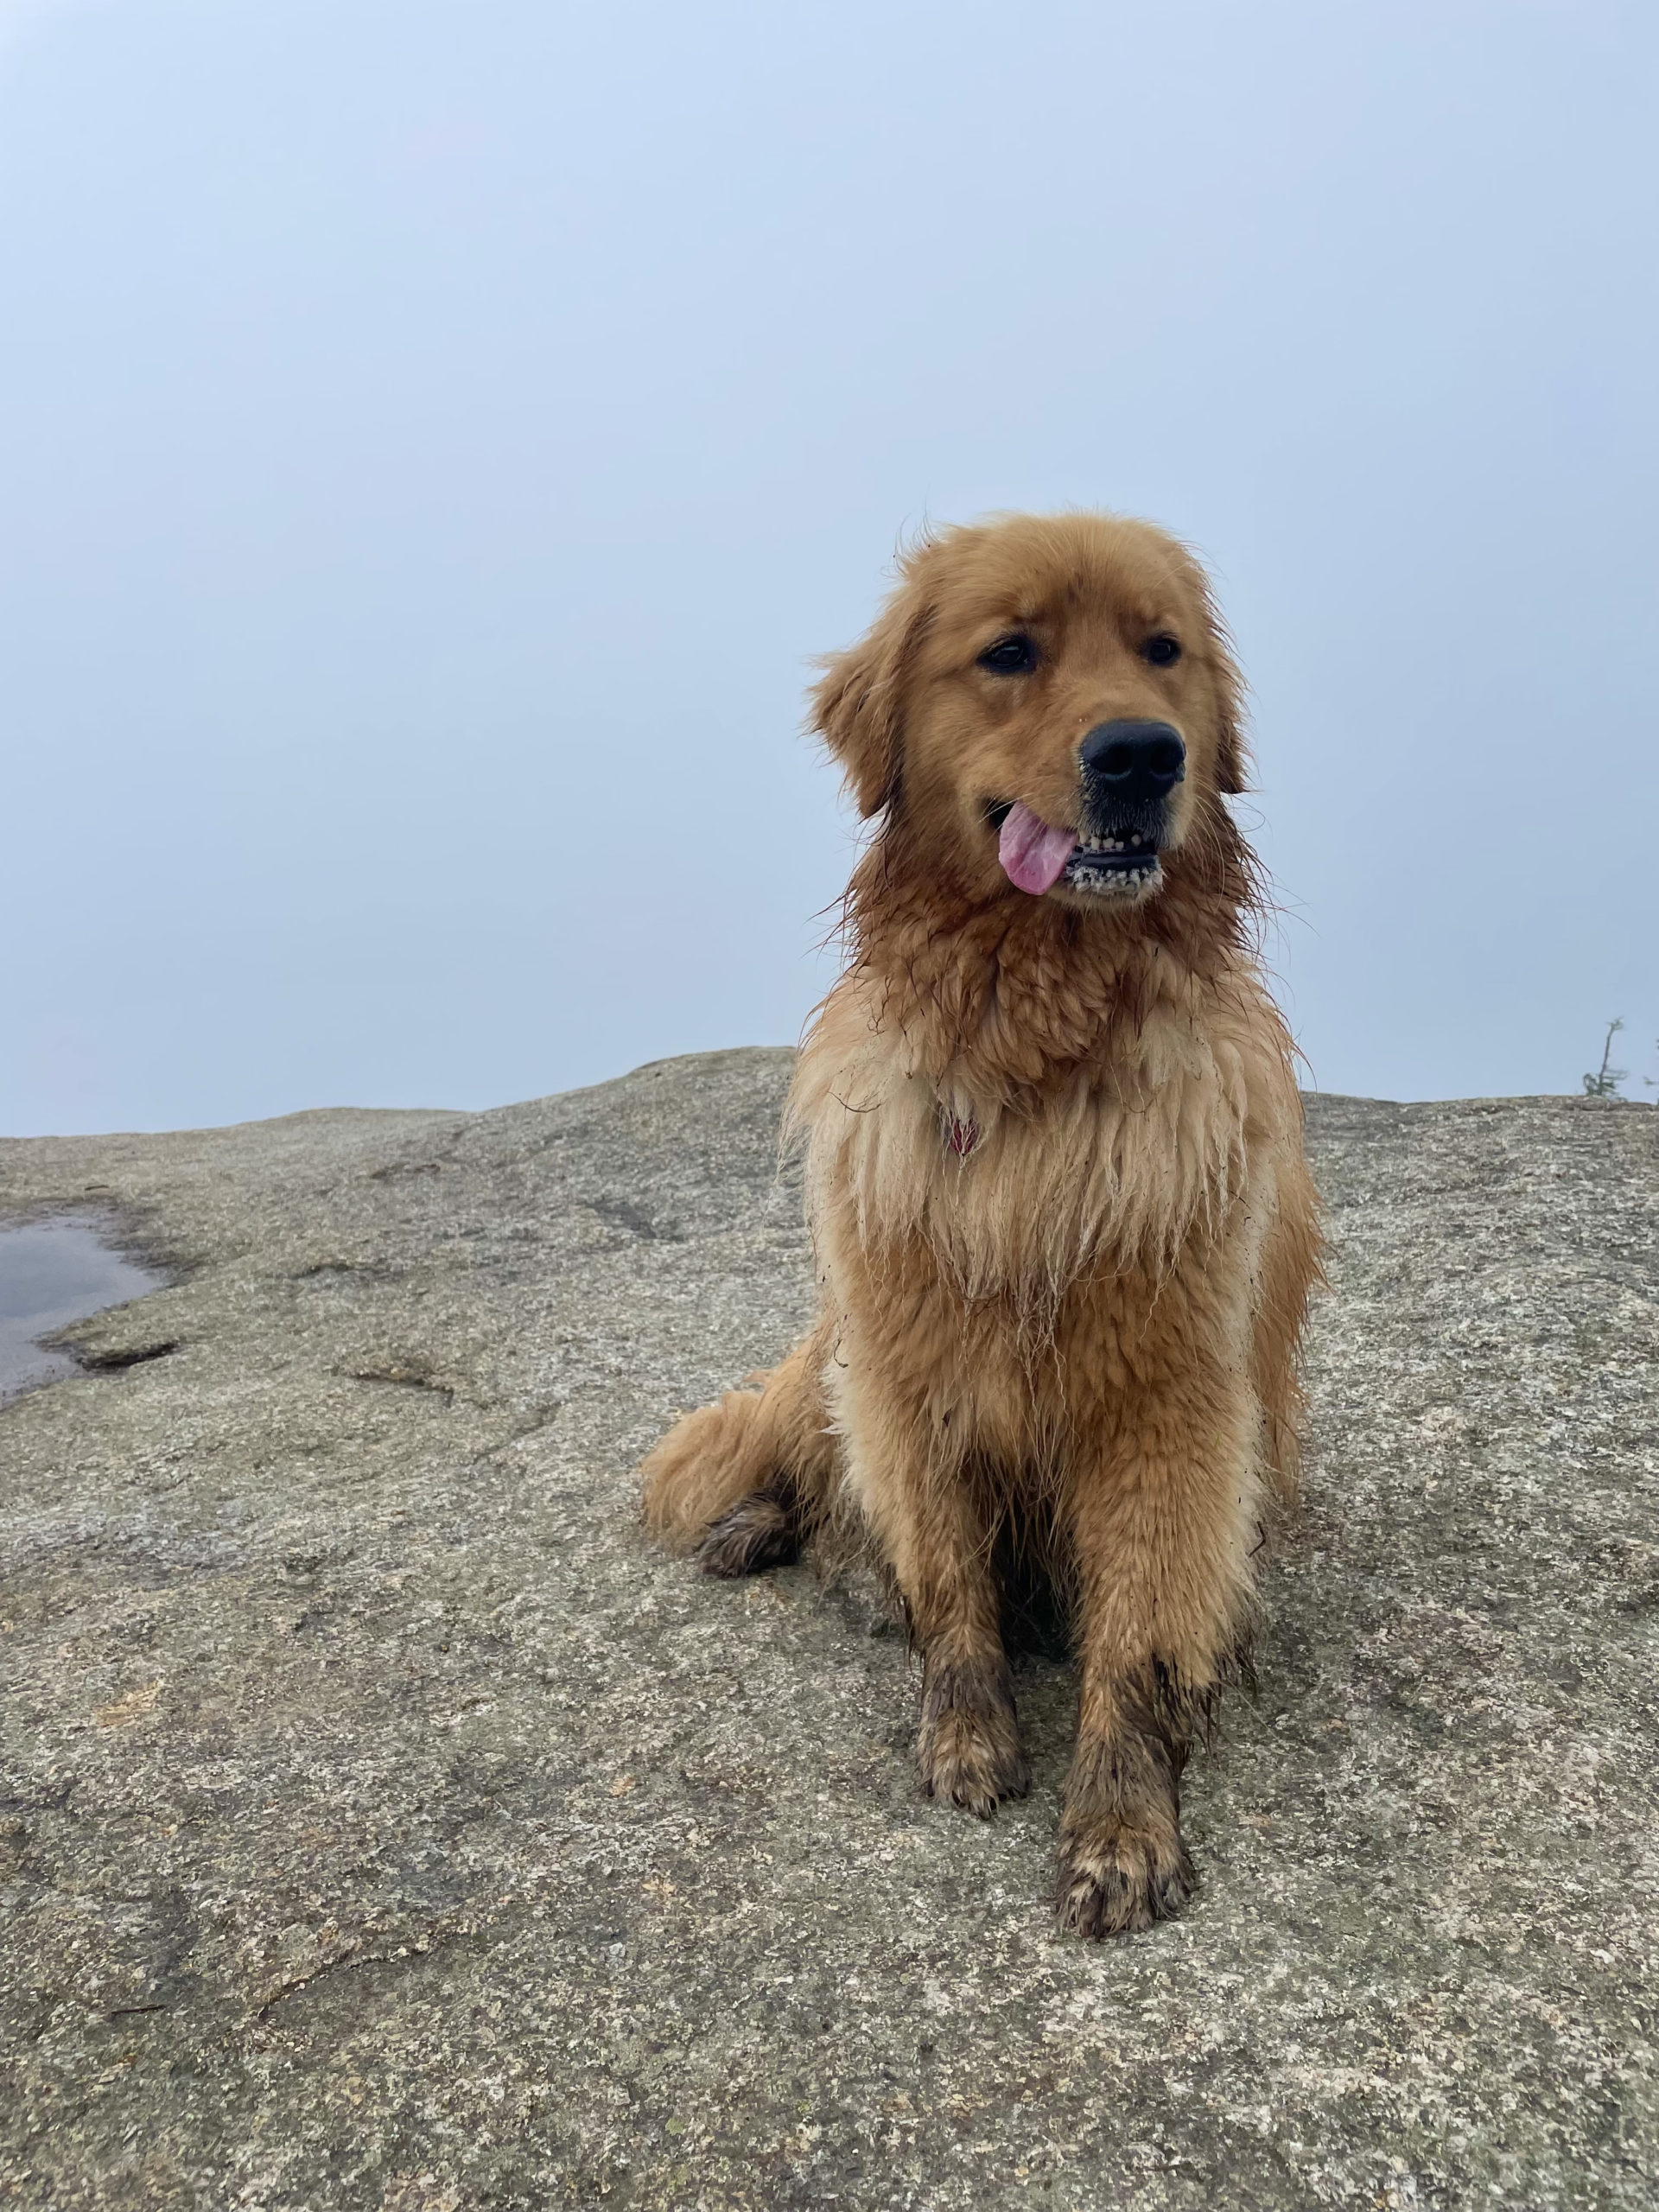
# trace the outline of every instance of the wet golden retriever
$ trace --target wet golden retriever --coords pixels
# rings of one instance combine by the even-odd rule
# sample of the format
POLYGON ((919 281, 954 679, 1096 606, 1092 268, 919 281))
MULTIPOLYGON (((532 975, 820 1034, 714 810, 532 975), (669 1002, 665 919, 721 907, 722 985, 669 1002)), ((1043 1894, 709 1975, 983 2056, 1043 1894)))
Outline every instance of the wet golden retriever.
POLYGON ((644 1465, 646 1524, 718 1575, 744 1574, 788 1558, 835 1514, 857 1517, 925 1657, 917 1758, 925 1790, 982 1815, 1028 1786, 1003 1637, 1033 1560, 1064 1598, 1080 1677, 1078 1732, 1058 1843, 1061 1922, 1090 1937, 1141 1927, 1179 1909, 1196 1878, 1179 1828, 1179 1780, 1192 1732, 1242 1659, 1266 1496, 1294 1484, 1300 1336, 1319 1243, 1288 1039, 1250 952, 1254 863, 1224 799, 1243 787, 1238 676, 1204 574, 1182 545, 1144 522, 1072 512, 944 531, 915 550, 868 635, 826 664, 814 717, 874 830, 848 891, 850 961, 805 1037, 788 1114, 808 1156, 808 1206, 823 1294, 817 1327, 775 1371, 681 1421, 644 1465))

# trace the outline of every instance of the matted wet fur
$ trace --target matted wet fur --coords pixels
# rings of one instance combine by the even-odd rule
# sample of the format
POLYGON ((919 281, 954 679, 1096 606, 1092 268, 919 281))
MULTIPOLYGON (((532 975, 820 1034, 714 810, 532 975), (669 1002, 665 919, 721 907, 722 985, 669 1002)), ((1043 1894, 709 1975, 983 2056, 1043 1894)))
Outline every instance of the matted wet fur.
POLYGON ((645 1519, 657 1535, 726 1576, 785 1560, 830 1520, 854 1517, 896 1594, 924 1661, 918 1764, 927 1793, 982 1815, 1028 1786, 1003 1639, 1009 1618, 1047 1578, 1066 1599, 1079 1678, 1079 1728, 1060 1831, 1058 1906, 1063 1923, 1090 1937, 1143 1927, 1179 1908, 1196 1878, 1179 1828, 1179 1780, 1192 1734, 1240 1662, 1268 1496, 1294 1489, 1300 1338, 1319 1243, 1288 1039, 1250 952, 1255 865, 1224 800, 1243 785, 1238 677, 1203 573, 1185 549, 1150 524, 1093 513, 951 529, 917 547, 868 635, 826 664, 813 715, 874 831, 847 893, 849 962, 804 1040, 787 1122, 807 1155, 808 1208, 823 1299, 817 1326, 777 1370, 681 1421, 645 1462, 645 1519))

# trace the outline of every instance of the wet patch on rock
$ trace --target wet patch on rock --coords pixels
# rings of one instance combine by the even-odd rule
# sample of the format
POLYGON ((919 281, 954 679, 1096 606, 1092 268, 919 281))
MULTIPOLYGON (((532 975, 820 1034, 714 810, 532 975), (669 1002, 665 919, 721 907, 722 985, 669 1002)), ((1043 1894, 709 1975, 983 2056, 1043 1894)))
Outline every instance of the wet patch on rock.
POLYGON ((103 1213, 65 1212, 0 1225, 0 1407, 27 1390, 72 1376, 79 1370, 108 1373, 176 1350, 176 1342, 156 1339, 124 1349, 76 1355, 67 1346, 45 1341, 105 1309, 133 1300, 162 1286, 163 1277, 118 1249, 117 1225, 103 1213))

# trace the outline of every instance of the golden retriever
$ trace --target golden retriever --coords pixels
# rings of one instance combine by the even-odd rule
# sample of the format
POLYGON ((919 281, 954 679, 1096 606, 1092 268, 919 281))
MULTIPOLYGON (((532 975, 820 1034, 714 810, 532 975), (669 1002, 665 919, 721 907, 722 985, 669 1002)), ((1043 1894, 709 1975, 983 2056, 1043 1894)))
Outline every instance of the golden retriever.
POLYGON ((1243 1659, 1267 1495, 1294 1486, 1300 1338, 1320 1246, 1288 1038, 1251 954, 1255 865, 1224 799, 1243 786, 1239 678, 1204 573, 1183 546, 1145 522, 1076 512, 943 531, 914 550, 868 635, 825 665, 813 716, 874 830, 848 889, 849 963, 804 1038, 787 1117, 806 1152, 809 1214, 823 1295, 818 1325, 779 1368, 681 1421, 644 1463, 647 1527, 721 1576, 783 1561, 834 1516, 853 1515, 896 1594, 924 1663, 917 1758, 925 1791, 983 1815, 1028 1787, 1004 1641, 1032 1561, 1064 1600, 1079 1675, 1079 1725, 1060 1830, 1058 1903, 1062 1924, 1090 1937, 1146 1926, 1179 1908, 1196 1880, 1179 1830, 1178 1784, 1191 1737, 1243 1659))

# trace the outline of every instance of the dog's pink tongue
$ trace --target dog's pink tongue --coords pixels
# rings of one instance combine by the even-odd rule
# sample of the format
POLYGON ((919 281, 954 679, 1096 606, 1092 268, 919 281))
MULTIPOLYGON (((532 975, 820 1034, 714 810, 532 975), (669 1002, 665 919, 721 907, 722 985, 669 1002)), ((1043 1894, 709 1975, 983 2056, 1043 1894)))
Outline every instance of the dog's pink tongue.
POLYGON ((1021 803, 1015 802, 1003 823, 999 839, 999 860, 1012 883, 1032 895, 1041 895, 1058 879, 1077 845, 1075 831, 1051 827, 1021 803))

